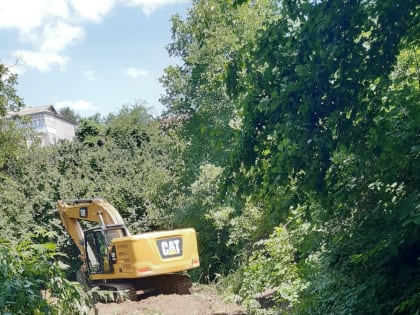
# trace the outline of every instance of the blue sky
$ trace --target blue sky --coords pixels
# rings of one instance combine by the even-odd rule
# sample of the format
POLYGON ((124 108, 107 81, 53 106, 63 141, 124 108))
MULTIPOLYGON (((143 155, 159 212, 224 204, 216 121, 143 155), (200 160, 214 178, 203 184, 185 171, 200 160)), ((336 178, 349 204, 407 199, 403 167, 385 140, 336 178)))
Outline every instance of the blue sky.
POLYGON ((164 91, 157 79, 162 76, 164 68, 178 61, 169 57, 165 48, 171 41, 171 30, 170 17, 177 13, 185 16, 189 5, 188 0, 0 0, 0 62, 8 65, 10 69, 19 74, 17 90, 20 96, 24 99, 26 106, 53 105, 57 108, 68 106, 85 118, 99 112, 103 116, 111 112, 116 113, 123 104, 132 104, 139 100, 145 100, 154 114, 158 115, 163 109, 158 99, 164 91))

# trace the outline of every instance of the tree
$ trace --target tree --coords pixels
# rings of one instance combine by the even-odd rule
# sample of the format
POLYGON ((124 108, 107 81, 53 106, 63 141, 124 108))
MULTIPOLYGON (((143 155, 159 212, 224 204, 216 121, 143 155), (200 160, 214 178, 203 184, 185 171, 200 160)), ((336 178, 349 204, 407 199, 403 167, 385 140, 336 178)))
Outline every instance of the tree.
POLYGON ((181 121, 180 135, 190 144, 186 150, 184 159, 188 164, 188 170, 193 172, 189 180, 190 185, 194 181, 202 163, 212 163, 218 166, 225 165, 229 156, 225 153, 230 150, 237 117, 236 109, 233 102, 227 95, 225 83, 226 71, 234 56, 249 42, 253 40, 258 30, 262 28, 264 22, 271 19, 275 5, 269 0, 259 1, 251 5, 235 8, 227 1, 211 0, 213 1, 195 1, 187 17, 184 22, 179 15, 172 16, 172 42, 168 47, 169 56, 181 58, 184 64, 178 66, 171 66, 166 69, 161 81, 166 90, 160 101, 167 107, 164 115, 176 121, 181 121))
POLYGON ((397 2, 353 1, 303 1, 299 2, 283 1, 279 19, 269 24, 256 43, 250 45, 248 54, 239 54, 230 67, 228 82, 232 96, 239 100, 243 128, 238 136, 227 181, 233 190, 242 189, 251 193, 254 202, 260 202, 274 225, 282 223, 292 214, 294 219, 288 224, 292 235, 296 235, 296 251, 302 272, 311 283, 303 296, 301 313, 371 313, 414 312, 419 307, 418 260, 419 226, 416 222, 419 199, 418 189, 419 177, 417 141, 419 115, 418 109, 419 87, 418 82, 418 64, 411 63, 409 68, 417 68, 410 76, 392 71, 409 51, 418 56, 418 41, 413 34, 418 33, 418 4, 414 1, 397 2), (302 224, 307 225, 307 233, 298 235, 302 224))
POLYGON ((80 115, 76 113, 69 107, 62 107, 64 108, 60 108, 58 112, 59 112, 60 115, 77 124, 80 120, 81 119, 80 115))
POLYGON ((1 204, 0 209, 0 213, 2 229, 0 236, 11 240, 18 239, 24 235, 31 224, 31 215, 27 212, 29 210, 24 201, 24 196, 17 177, 22 176, 22 170, 24 166, 23 160, 29 149, 28 140, 30 140, 30 131, 24 127, 20 120, 11 114, 17 111, 24 106, 22 99, 17 94, 15 86, 17 83, 17 76, 11 73, 9 69, 4 65, 0 63, 0 198, 1 204), (20 225, 20 229, 15 228, 20 225))
MULTIPOLYGON (((227 92, 225 78, 230 64, 236 55, 241 53, 245 47, 257 37, 258 31, 264 27, 264 23, 274 18, 277 7, 275 1, 258 1, 246 6, 233 7, 228 1, 214 0, 210 1, 195 1, 186 19, 182 20, 179 15, 172 17, 172 42, 168 47, 169 54, 182 60, 182 65, 168 67, 161 81, 167 91, 160 101, 167 107, 163 119, 183 140, 186 145, 183 155, 185 166, 180 187, 185 195, 189 197, 178 219, 183 218, 202 231, 199 247, 203 249, 201 263, 209 268, 212 279, 215 273, 225 273, 238 263, 233 258, 234 252, 224 244, 229 240, 226 229, 219 230, 212 218, 218 215, 218 210, 223 212, 243 205, 242 201, 235 205, 230 204, 233 198, 218 199, 218 189, 211 189, 213 182, 208 178, 216 169, 227 166, 230 157, 228 153, 232 150, 234 135, 240 128, 240 122, 234 100, 230 99, 227 92), (213 202, 205 202, 201 199, 204 194, 213 202), (206 179, 211 182, 205 184, 206 179), (196 186, 203 183, 203 187, 196 186)), ((215 178, 216 184, 221 182, 215 178)))
POLYGON ((13 120, 6 118, 9 112, 15 112, 24 106, 22 99, 17 95, 15 86, 17 82, 17 75, 10 72, 10 71, 5 65, 0 63, 0 143, 1 147, 0 154, 0 170, 3 169, 6 163, 18 156, 22 153, 22 147, 25 147, 25 140, 23 131, 17 127, 13 120))
POLYGON ((0 63, 0 117, 4 117, 10 111, 16 111, 20 108, 24 106, 22 99, 17 95, 15 86, 17 82, 17 75, 10 72, 10 71, 6 65, 0 63))

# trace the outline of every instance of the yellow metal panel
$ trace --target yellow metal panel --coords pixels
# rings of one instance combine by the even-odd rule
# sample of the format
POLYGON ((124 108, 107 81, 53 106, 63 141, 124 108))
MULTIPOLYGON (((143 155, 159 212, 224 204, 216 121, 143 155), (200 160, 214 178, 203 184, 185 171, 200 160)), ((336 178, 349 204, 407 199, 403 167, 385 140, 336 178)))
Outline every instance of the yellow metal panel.
POLYGON ((138 278, 177 272, 191 269, 199 266, 199 259, 196 238, 196 233, 193 228, 158 232, 154 232, 114 239, 112 244, 116 246, 117 263, 113 265, 115 271, 111 274, 92 274, 92 280, 109 279, 121 279, 138 278), (168 258, 163 258, 159 249, 157 241, 167 239, 176 238, 178 237, 182 238, 182 255, 168 258))

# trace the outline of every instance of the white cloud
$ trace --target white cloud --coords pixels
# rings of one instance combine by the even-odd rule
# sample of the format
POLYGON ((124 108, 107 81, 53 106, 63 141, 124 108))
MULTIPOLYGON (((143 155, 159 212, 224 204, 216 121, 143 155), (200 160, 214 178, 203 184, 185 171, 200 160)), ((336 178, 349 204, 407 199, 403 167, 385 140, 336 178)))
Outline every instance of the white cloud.
POLYGON ((140 6, 145 14, 148 15, 152 14, 155 11, 161 7, 172 4, 181 3, 186 3, 189 1, 187 0, 126 0, 127 4, 130 6, 140 6))
MULTIPOLYGON (((63 51, 75 43, 84 39, 85 33, 82 23, 89 22, 99 23, 116 5, 140 7, 146 15, 150 15, 154 11, 166 5, 189 2, 186 0, 0 0, 0 29, 7 29, 16 30, 19 40, 29 47, 13 52, 13 56, 20 56, 23 62, 23 67, 32 67, 41 71, 48 71, 56 67, 62 70, 66 67, 69 57, 64 55, 63 51)), ((129 76, 135 78, 148 75, 146 70, 130 68, 125 73, 129 76)))
POLYGON ((91 103, 91 102, 84 100, 78 100, 74 101, 62 100, 64 101, 60 101, 56 102, 54 106, 58 109, 65 107, 69 107, 73 110, 81 112, 89 111, 93 111, 97 109, 98 108, 91 103))
POLYGON ((70 0, 70 2, 75 11, 77 16, 82 19, 94 22, 100 22, 105 15, 113 8, 117 1, 118 0, 70 0))
POLYGON ((97 78, 95 72, 92 70, 85 70, 87 71, 83 71, 83 75, 90 81, 97 81, 97 78))
MULTIPOLYGON (((68 62, 69 57, 63 55, 63 51, 71 45, 84 38, 84 29, 76 23, 80 23, 85 20, 98 21, 108 12, 116 0, 92 0, 88 1, 82 0, 0 0, 0 29, 15 29, 21 42, 31 45, 26 49, 14 51, 13 55, 21 60, 23 67, 31 67, 43 72, 48 71, 55 67, 63 70, 68 62)), ((24 68, 20 72, 24 72, 24 68)))
POLYGON ((34 51, 24 50, 14 51, 15 58, 19 61, 22 66, 31 67, 35 68, 42 72, 49 71, 51 67, 57 66, 61 69, 64 69, 68 61, 68 57, 62 56, 56 53, 52 52, 47 52, 39 51, 41 52, 34 51))
POLYGON ((14 57, 20 61, 22 67, 31 67, 37 69, 42 72, 48 71, 57 66, 60 70, 64 70, 70 57, 62 55, 62 51, 75 42, 84 38, 84 31, 81 27, 75 26, 58 21, 53 23, 48 23, 43 26, 42 30, 25 35, 27 40, 34 43, 40 43, 39 46, 35 45, 34 49, 18 50, 13 52, 14 57))
POLYGON ((166 5, 190 2, 187 0, 0 0, 0 28, 17 29, 21 35, 27 34, 36 29, 41 27, 46 23, 50 23, 56 21, 60 21, 74 24, 85 21, 92 22, 100 22, 116 5, 137 6, 141 7, 145 14, 150 14, 154 11, 166 5))
POLYGON ((137 78, 143 76, 143 77, 148 75, 148 72, 144 69, 137 68, 131 67, 124 70, 124 74, 132 78, 137 78))
POLYGON ((46 19, 53 18, 67 18, 69 14, 67 4, 65 0, 33 0, 29 1, 25 0, 0 0, 0 28, 18 29, 20 35, 31 32, 35 28, 42 26, 46 19))
POLYGON ((83 39, 84 35, 84 30, 79 26, 73 26, 69 24, 58 21, 60 22, 46 24, 43 28, 42 35, 42 43, 40 47, 40 51, 51 51, 58 52, 63 50, 75 41, 83 39))

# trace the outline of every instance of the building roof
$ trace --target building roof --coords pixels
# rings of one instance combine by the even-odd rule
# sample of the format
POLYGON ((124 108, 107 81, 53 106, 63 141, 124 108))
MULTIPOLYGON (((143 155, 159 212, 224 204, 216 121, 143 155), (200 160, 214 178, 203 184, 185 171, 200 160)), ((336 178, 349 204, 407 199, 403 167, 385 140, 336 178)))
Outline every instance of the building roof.
POLYGON ((47 105, 43 106, 31 107, 26 108, 22 108, 17 114, 21 116, 30 115, 47 112, 49 112, 55 115, 57 115, 58 114, 54 107, 51 105, 47 105))
POLYGON ((75 122, 70 120, 67 118, 59 114, 54 107, 55 106, 49 105, 45 105, 43 106, 29 107, 20 109, 18 112, 10 113, 8 114, 11 116, 29 116, 42 113, 49 114, 66 121, 71 123, 75 125, 75 122))

